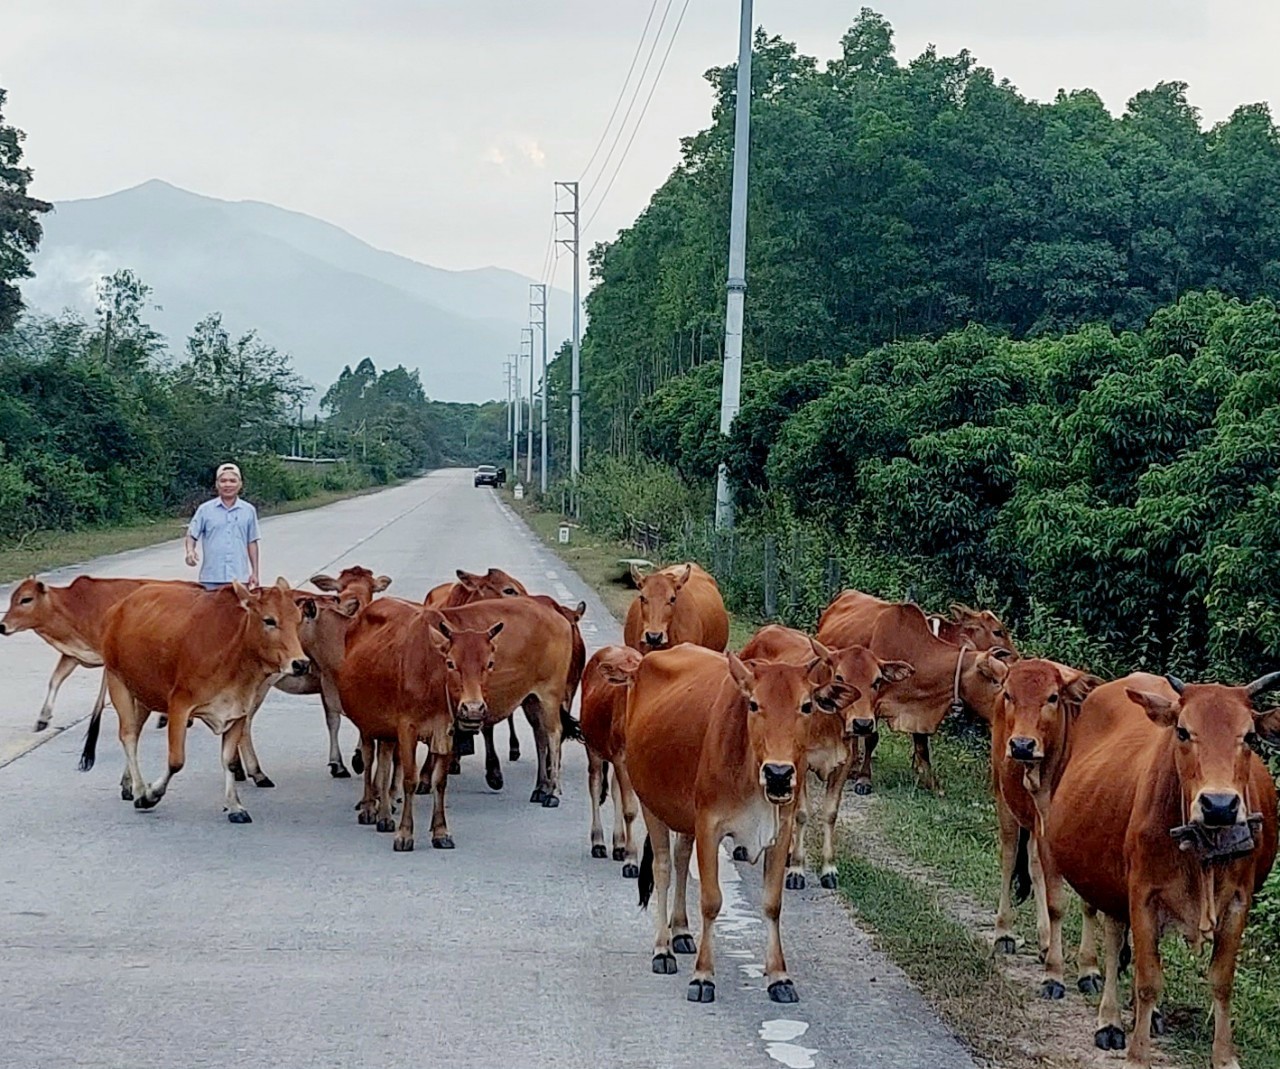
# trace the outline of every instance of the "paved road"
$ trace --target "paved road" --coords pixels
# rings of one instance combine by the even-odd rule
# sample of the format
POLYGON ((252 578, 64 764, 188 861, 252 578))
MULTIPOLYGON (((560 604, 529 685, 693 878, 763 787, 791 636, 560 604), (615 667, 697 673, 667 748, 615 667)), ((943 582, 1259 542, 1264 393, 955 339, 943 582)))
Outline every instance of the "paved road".
MULTIPOLYGON (((959 1069, 973 1064, 897 970, 875 952, 831 892, 788 893, 783 919, 788 961, 803 1001, 787 1008, 768 1002, 760 976, 764 937, 757 910, 760 869, 726 863, 717 1003, 704 1007, 684 1001, 689 959, 678 977, 654 976, 649 969, 651 926, 616 864, 589 858, 584 756, 567 747, 564 805, 551 811, 530 805, 532 740, 522 724, 526 759, 509 768, 505 792, 489 792, 474 758, 450 787, 450 822, 458 849, 393 855, 390 839, 354 822, 355 781, 330 780, 319 700, 273 694, 254 724, 258 749, 276 790, 241 789, 255 823, 232 827, 221 813, 221 777, 212 736, 195 726, 187 766, 157 809, 143 813, 118 799, 119 752, 108 729, 93 773, 75 771, 82 730, 76 727, 19 756, 56 655, 30 634, 0 641, 0 730, 9 762, 0 769, 0 1067, 422 1067, 827 1066, 959 1069)), ((263 522, 263 579, 283 573, 296 580, 358 562, 395 577, 391 593, 416 598, 459 566, 477 571, 498 564, 565 601, 588 600, 587 644, 620 641, 620 629, 596 598, 487 490, 473 490, 467 472, 440 472, 387 492, 263 522)), ((86 564, 91 574, 177 576, 184 573, 177 542, 86 564)), ((97 688, 96 673, 80 672, 65 687, 55 725, 84 714, 97 688)), ((151 730, 142 752, 144 772, 161 770, 163 733, 151 730)))

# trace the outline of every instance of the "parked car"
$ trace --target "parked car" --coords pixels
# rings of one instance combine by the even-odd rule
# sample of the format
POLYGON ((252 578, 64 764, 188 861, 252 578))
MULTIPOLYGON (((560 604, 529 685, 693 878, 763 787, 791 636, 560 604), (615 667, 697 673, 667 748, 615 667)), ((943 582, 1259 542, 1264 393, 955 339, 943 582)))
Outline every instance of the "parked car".
POLYGON ((499 485, 498 469, 494 466, 490 465, 480 465, 475 469, 474 478, 474 487, 487 486, 491 486, 495 487, 499 485))

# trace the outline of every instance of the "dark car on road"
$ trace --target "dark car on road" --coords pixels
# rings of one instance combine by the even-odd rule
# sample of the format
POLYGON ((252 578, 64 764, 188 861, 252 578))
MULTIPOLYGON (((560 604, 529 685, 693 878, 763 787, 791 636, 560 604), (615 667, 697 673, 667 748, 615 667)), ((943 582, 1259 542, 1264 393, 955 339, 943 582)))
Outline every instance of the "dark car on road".
POLYGON ((487 486, 491 486, 495 487, 499 485, 499 477, 498 470, 495 466, 489 465, 480 465, 475 469, 474 478, 474 487, 487 486))

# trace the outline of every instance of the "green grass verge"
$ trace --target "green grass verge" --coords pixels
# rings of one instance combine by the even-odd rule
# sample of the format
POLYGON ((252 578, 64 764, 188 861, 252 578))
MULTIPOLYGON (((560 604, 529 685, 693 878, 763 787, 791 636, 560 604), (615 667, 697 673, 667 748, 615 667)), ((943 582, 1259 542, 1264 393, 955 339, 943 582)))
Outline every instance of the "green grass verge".
MULTIPOLYGON (((36 531, 19 545, 0 549, 0 582, 6 582, 99 557, 141 548, 182 537, 188 518, 160 517, 116 526, 69 531, 36 531)), ((271 516, 317 508, 348 498, 382 490, 385 485, 348 491, 326 491, 293 501, 259 509, 260 515, 271 516)))

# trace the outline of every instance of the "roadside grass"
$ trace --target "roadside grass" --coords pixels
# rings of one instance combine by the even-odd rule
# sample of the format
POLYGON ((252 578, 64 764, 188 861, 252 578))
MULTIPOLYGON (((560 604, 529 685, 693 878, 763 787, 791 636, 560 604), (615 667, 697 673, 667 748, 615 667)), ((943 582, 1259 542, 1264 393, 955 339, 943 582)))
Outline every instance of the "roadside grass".
MULTIPOLYGON (((24 539, 21 544, 0 549, 0 582, 7 582, 99 557, 142 548, 182 537, 188 520, 180 517, 157 517, 116 526, 67 531, 38 531, 24 539)), ((307 497, 270 507, 261 507, 258 512, 265 517, 317 508, 345 499, 387 489, 386 485, 347 491, 324 491, 307 497)))
MULTIPOLYGON (((932 745, 933 763, 946 793, 940 798, 918 788, 910 765, 911 744, 908 738, 883 731, 875 760, 875 793, 855 834, 841 835, 841 889, 853 911, 865 922, 888 955, 912 978, 949 1024, 973 1050, 994 1065, 1020 1066, 1044 1059, 1043 1042, 1020 1042, 1011 1034, 1025 1021, 1038 984, 1015 985, 976 928, 992 925, 999 892, 998 842, 985 726, 947 721, 932 745)), ((1208 1063, 1212 1033, 1211 999, 1207 981, 1208 949, 1196 955, 1179 936, 1171 936, 1162 943, 1166 990, 1160 1003, 1171 1031, 1156 1046, 1180 1064, 1199 1065, 1208 1063)), ((1259 925, 1256 918, 1247 933, 1236 978, 1233 1017, 1237 1047, 1244 1069, 1280 1066, 1280 962, 1249 944, 1259 925)), ((558 513, 540 511, 532 500, 516 501, 508 499, 545 542, 592 585, 620 620, 635 593, 622 583, 621 559, 639 555, 630 547, 574 527, 568 547, 557 544, 558 513)), ((1100 1064, 1092 1040, 1092 1014, 1098 999, 1090 997, 1087 1026, 1065 1030, 1052 1064, 1100 1064)), ((1075 955, 1080 936, 1080 911, 1069 891, 1062 938, 1066 954, 1068 999, 1082 1000, 1075 987, 1075 955)), ((1036 961, 1035 909, 1030 899, 1017 910, 1020 964, 1036 961)), ((760 622, 731 616, 731 646, 739 649, 760 622)), ((1122 977, 1122 1003, 1128 1005, 1133 970, 1122 977)))

